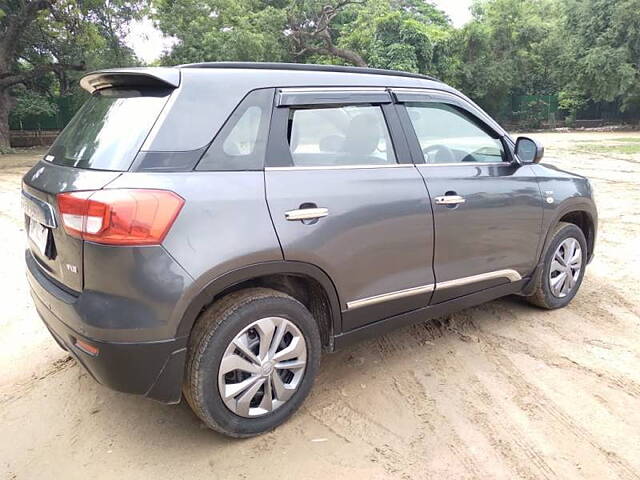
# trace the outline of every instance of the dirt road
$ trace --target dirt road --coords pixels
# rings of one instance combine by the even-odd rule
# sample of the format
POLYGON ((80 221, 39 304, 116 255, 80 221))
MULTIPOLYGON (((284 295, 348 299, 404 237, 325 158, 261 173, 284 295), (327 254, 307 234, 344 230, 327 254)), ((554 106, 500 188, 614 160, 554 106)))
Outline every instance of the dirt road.
POLYGON ((59 478, 83 479, 128 478, 363 478, 434 479, 457 478, 528 479, 539 478, 640 479, 640 152, 640 133, 538 134, 547 147, 546 162, 590 176, 595 185, 601 220, 596 256, 586 275, 581 291, 569 308, 551 312, 537 310, 517 298, 502 299, 443 319, 404 329, 323 358, 321 372, 311 396, 291 421, 270 434, 247 440, 229 440, 203 428, 185 404, 167 407, 146 399, 114 393, 98 385, 54 344, 31 306, 23 271, 24 234, 19 206, 20 178, 37 154, 0 157, 0 299, 3 312, 0 321, 0 479, 59 478))

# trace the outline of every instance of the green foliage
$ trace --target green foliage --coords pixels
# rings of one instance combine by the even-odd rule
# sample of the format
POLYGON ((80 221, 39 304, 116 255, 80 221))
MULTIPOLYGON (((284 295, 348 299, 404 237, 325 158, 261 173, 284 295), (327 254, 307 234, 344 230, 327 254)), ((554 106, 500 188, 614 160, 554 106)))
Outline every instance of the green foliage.
POLYGON ((585 108, 587 104, 587 101, 582 92, 575 90, 564 90, 560 92, 558 97, 560 109, 568 112, 570 118, 575 119, 579 111, 585 108))
POLYGON ((374 0, 348 3, 327 15, 327 9, 338 6, 338 2, 311 0, 290 1, 286 0, 204 0, 157 0, 153 2, 155 22, 163 32, 178 42, 162 60, 163 65, 201 61, 296 61, 322 63, 354 63, 349 57, 350 52, 356 52, 371 66, 427 73, 441 69, 439 63, 446 63, 445 46, 452 28, 446 15, 429 3, 419 0, 374 0), (328 29, 322 29, 323 22, 330 22, 328 29))
MULTIPOLYGON (((600 107, 640 113, 640 0, 475 0, 472 7, 473 19, 461 28, 454 28, 449 18, 428 0, 157 0, 134 2, 121 0, 58 0, 52 9, 43 10, 22 34, 10 67, 13 72, 28 73, 49 62, 82 63, 86 69, 138 64, 136 57, 122 42, 130 20, 148 14, 165 35, 174 39, 176 44, 154 65, 170 65, 203 61, 260 61, 366 65, 435 75, 463 91, 500 120, 521 120, 530 127, 539 126, 549 115, 549 105, 533 100, 526 104, 511 101, 529 96, 557 95, 560 111, 570 122, 586 111, 599 111, 600 107)), ((19 93, 14 119, 31 111, 43 111, 51 97, 69 95, 77 107, 87 96, 75 86, 82 73, 67 69, 33 76, 23 83, 32 94, 19 93)), ((8 1, 0 9, 0 25, 5 25, 25 2, 8 1)))
POLYGON ((514 112, 519 118, 521 127, 527 129, 538 129, 542 127, 542 123, 547 117, 548 103, 540 99, 535 99, 525 103, 521 112, 514 112))
POLYGON ((52 116, 57 113, 57 106, 47 97, 35 91, 22 87, 16 96, 16 104, 12 111, 12 116, 19 121, 32 116, 45 115, 52 116))
POLYGON ((495 115, 507 109, 506 103, 510 95, 554 94, 558 89, 554 66, 559 53, 562 49, 562 39, 558 31, 561 18, 558 0, 535 0, 524 2, 520 0, 477 0, 473 6, 473 20, 455 33, 453 44, 453 56, 455 64, 450 80, 495 115))
MULTIPOLYGON (((373 22, 372 35, 369 41, 369 48, 365 57, 370 65, 374 67, 425 73, 431 69, 434 50, 434 44, 430 38, 428 26, 418 21, 406 13, 398 11, 392 11, 378 18, 373 22)), ((344 41, 345 45, 350 45, 348 36, 344 41)))
POLYGON ((285 9, 277 7, 277 2, 253 0, 183 0, 179 1, 167 0, 154 1, 155 13, 154 18, 159 28, 167 35, 176 39, 177 43, 168 55, 163 58, 161 62, 169 65, 194 62, 231 60, 236 61, 283 61, 291 59, 287 47, 287 40, 284 32, 287 19, 285 9))
POLYGON ((13 105, 13 118, 19 120, 44 114, 55 115, 54 105, 49 98, 70 95, 78 107, 86 97, 79 89, 77 81, 85 70, 136 64, 135 54, 122 43, 130 21, 146 13, 147 2, 134 2, 122 0, 61 0, 51 1, 27 0, 2 2, 2 14, 0 18, 0 145, 9 145, 9 111, 13 105))
POLYGON ((569 88, 594 101, 619 102, 623 111, 640 106, 640 0, 565 0, 563 4, 565 13, 564 31, 566 35, 566 48, 562 55, 564 79, 569 88))

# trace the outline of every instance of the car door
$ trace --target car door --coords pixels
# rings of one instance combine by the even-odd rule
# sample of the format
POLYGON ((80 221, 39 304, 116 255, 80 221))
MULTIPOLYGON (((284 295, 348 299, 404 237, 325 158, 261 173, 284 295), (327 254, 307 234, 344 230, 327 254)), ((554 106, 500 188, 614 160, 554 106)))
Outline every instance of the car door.
POLYGON ((435 290, 431 303, 438 303, 505 283, 519 281, 533 271, 536 263, 536 252, 541 233, 542 211, 542 198, 532 168, 517 162, 503 131, 480 110, 470 103, 452 94, 432 92, 408 91, 398 89, 394 93, 414 156, 419 159, 418 169, 424 178, 431 197, 435 232, 434 257, 435 290))
POLYGON ((389 93, 384 89, 321 88, 317 89, 283 89, 278 92, 272 120, 265 171, 266 195, 273 222, 286 260, 306 262, 321 268, 334 282, 341 302, 343 331, 427 305, 433 289, 434 279, 432 267, 433 241, 433 223, 424 181, 411 161, 407 144, 389 93))

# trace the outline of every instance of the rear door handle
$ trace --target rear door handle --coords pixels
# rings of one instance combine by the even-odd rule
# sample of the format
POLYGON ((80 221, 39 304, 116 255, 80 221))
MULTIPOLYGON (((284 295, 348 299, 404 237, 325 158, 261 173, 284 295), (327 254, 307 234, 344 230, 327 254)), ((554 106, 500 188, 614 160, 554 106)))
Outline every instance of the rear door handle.
POLYGON ((286 220, 291 221, 308 220, 317 219, 325 217, 329 215, 329 210, 326 208, 304 208, 292 210, 285 212, 285 216, 286 220))
POLYGON ((443 196, 435 197, 435 203, 439 205, 453 205, 462 204, 466 202, 465 198, 461 196, 457 195, 447 195, 443 196))

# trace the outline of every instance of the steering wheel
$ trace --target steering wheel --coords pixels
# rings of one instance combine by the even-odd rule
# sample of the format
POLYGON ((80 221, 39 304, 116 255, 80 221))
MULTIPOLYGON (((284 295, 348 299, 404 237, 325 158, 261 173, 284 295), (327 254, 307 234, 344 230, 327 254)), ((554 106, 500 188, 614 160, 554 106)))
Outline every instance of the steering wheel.
POLYGON ((436 144, 425 147, 423 150, 425 157, 425 161, 427 164, 432 163, 456 163, 456 158, 454 152, 448 147, 444 145, 440 144, 436 144))

